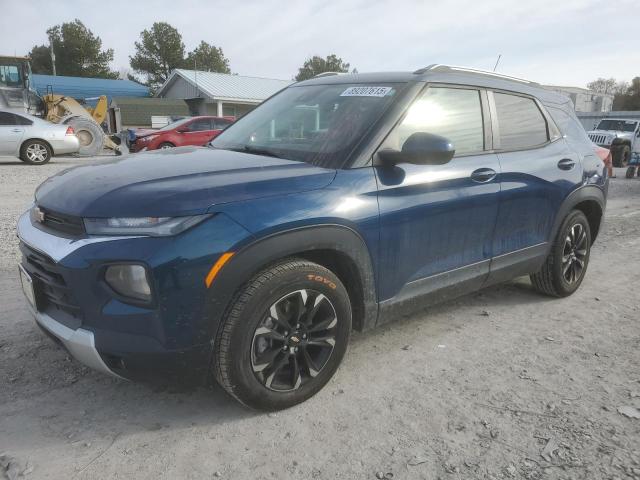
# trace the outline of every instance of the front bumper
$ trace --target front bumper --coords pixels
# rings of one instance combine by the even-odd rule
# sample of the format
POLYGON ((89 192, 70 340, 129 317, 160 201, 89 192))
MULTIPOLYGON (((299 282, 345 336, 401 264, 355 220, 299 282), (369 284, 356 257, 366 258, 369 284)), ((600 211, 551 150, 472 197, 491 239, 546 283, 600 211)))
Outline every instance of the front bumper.
POLYGON ((32 311, 39 327, 52 337, 60 342, 72 356, 85 365, 93 369, 119 378, 123 378, 107 367, 95 346, 94 334, 90 331, 80 328, 74 330, 65 326, 45 313, 32 311))
POLYGON ((247 235, 244 229, 224 215, 219 215, 176 237, 144 237, 136 236, 65 238, 33 226, 27 211, 20 219, 17 228, 23 254, 22 266, 29 275, 36 278, 36 305, 34 315, 39 326, 62 344, 75 358, 93 369, 127 379, 156 384, 200 384, 207 379, 216 325, 210 321, 210 305, 204 279, 220 254, 247 235), (105 285, 103 277, 104 266, 115 262, 143 262, 149 269, 155 301, 147 306, 132 305, 117 296, 105 285))

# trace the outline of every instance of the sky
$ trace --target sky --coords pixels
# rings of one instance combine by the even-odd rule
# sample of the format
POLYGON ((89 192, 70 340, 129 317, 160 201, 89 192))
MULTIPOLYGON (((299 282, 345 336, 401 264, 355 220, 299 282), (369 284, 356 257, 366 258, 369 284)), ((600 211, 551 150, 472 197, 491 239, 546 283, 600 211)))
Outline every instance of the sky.
POLYGON ((166 21, 181 31, 187 52, 204 40, 222 48, 230 63, 232 73, 290 80, 307 57, 336 53, 360 72, 412 70, 434 63, 440 63, 492 70, 498 56, 502 55, 497 72, 547 84, 581 86, 599 77, 627 80, 640 75, 640 49, 638 45, 640 22, 640 6, 637 0, 360 0, 300 0, 294 1, 272 0, 199 1, 193 0, 120 0, 98 1, 66 0, 0 0, 0 54, 27 54, 34 45, 47 43, 46 28, 78 18, 103 40, 103 48, 114 48, 115 57, 111 67, 115 70, 127 69, 141 31, 157 21, 166 21))

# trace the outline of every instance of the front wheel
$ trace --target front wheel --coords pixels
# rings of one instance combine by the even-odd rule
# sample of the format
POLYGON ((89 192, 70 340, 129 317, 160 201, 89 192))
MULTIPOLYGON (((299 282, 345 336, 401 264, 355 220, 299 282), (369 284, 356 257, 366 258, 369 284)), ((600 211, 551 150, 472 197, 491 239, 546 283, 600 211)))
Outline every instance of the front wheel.
POLYGON ((20 152, 20 158, 23 162, 34 165, 41 165, 47 163, 51 159, 52 153, 51 149, 46 142, 39 140, 27 140, 22 146, 20 152))
POLYGON ((532 284, 536 290, 547 295, 558 297, 564 297, 572 294, 577 290, 585 276, 590 256, 591 234, 588 220, 582 211, 573 210, 565 219, 558 232, 546 261, 541 270, 530 276, 532 284))
POLYGON ((167 149, 174 148, 175 146, 175 145, 169 142, 162 142, 158 147, 158 149, 167 149))
POLYGON ((351 307, 347 291, 334 273, 317 264, 301 259, 289 259, 263 270, 247 283, 235 297, 225 315, 215 342, 214 373, 217 381, 230 395, 251 408, 262 410, 280 410, 302 402, 314 395, 328 382, 337 369, 346 351, 351 328, 351 307))

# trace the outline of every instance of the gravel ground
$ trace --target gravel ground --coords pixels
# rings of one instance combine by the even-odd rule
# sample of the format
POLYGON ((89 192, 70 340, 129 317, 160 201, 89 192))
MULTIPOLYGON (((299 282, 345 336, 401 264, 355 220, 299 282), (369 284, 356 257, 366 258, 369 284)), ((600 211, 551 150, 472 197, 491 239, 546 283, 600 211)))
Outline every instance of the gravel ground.
POLYGON ((17 254, 14 227, 19 213, 30 203, 35 187, 53 172, 88 160, 58 159, 43 167, 31 167, 7 158, 0 161, 0 296, 0 468, 34 479, 157 478, 206 479, 334 479, 445 479, 494 478, 559 479, 640 479, 640 419, 628 417, 640 409, 640 316, 636 289, 640 282, 640 180, 625 180, 621 169, 612 184, 605 224, 592 253, 590 269, 581 289, 570 298, 557 300, 535 295, 525 278, 435 307, 371 332, 355 335, 341 368, 326 388, 308 402, 286 411, 266 415, 245 410, 216 387, 188 393, 160 392, 93 372, 76 363, 37 329, 23 301, 16 272, 17 254))

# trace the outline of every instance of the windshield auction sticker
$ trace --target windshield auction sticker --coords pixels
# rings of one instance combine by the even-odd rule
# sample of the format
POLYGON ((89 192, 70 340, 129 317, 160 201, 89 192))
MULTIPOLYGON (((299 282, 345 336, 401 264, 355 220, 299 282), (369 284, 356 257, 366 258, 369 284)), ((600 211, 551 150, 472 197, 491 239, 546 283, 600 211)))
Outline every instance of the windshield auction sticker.
POLYGON ((368 86, 360 86, 356 87, 352 87, 348 88, 339 95, 342 96, 352 96, 375 97, 383 97, 387 95, 392 89, 392 87, 368 86))

